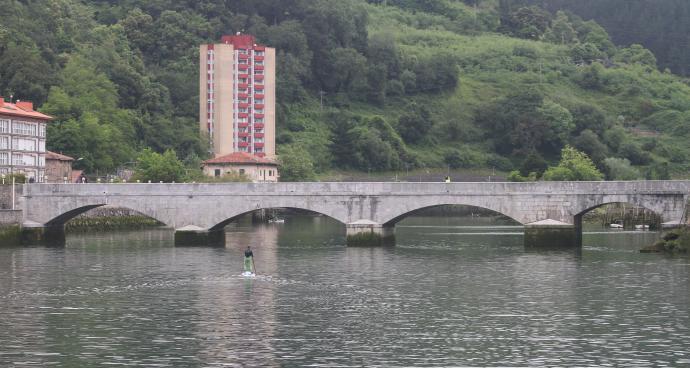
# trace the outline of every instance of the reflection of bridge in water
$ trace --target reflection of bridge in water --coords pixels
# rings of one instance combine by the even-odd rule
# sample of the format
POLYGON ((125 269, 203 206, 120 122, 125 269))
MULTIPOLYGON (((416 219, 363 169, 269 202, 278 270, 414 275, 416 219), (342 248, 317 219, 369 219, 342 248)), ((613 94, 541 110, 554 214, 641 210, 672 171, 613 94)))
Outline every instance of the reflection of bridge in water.
POLYGON ((198 184, 34 184, 26 186, 22 200, 24 232, 26 236, 41 239, 47 234, 64 235, 64 223, 74 217, 98 206, 109 205, 130 208, 153 218, 176 230, 176 241, 183 242, 191 237, 193 242, 219 240, 223 227, 241 215, 260 209, 273 208, 294 208, 313 211, 330 217, 346 225, 349 239, 377 242, 388 238, 397 222, 421 209, 444 205, 462 205, 482 207, 505 215, 526 226, 526 243, 555 242, 559 244, 578 244, 581 236, 582 217, 586 212, 609 203, 628 203, 649 209, 660 215, 663 221, 681 221, 690 192, 690 181, 633 181, 629 182, 545 182, 523 183, 260 183, 198 184))

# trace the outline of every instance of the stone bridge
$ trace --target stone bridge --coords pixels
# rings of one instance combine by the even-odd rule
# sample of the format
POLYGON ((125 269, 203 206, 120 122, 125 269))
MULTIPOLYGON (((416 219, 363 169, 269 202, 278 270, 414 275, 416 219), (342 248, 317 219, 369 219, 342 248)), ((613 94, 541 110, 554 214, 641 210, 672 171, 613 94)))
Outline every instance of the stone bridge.
POLYGON ((182 242, 191 233, 197 241, 222 230, 224 226, 239 216, 259 209, 280 208, 293 208, 313 211, 333 218, 346 226, 349 238, 387 238, 396 222, 421 209, 443 205, 465 205, 485 208, 505 215, 524 225, 531 242, 546 233, 546 239, 555 234, 565 243, 579 242, 582 215, 595 208, 610 203, 628 203, 646 208, 659 214, 665 222, 682 220, 690 191, 690 181, 630 181, 620 182, 440 183, 387 182, 383 183, 245 183, 197 184, 27 184, 20 202, 23 209, 23 226, 29 237, 40 239, 47 233, 64 233, 64 223, 74 217, 98 206, 109 205, 131 208, 153 218, 176 230, 176 238, 182 242))

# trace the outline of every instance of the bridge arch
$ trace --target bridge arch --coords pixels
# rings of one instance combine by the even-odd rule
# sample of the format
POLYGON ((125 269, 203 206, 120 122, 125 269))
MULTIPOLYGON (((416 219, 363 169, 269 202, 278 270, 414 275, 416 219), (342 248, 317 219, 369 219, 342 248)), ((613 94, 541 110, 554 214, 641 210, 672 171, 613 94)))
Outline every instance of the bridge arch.
MULTIPOLYGON (((63 212, 57 216, 47 221, 44 225, 48 227, 63 226, 69 221, 84 213, 96 208, 102 207, 108 205, 105 203, 100 203, 98 204, 92 204, 80 206, 63 212)), ((135 211, 155 220, 167 226, 168 224, 155 216, 155 214, 149 213, 144 209, 133 208, 133 206, 119 205, 113 207, 121 208, 125 208, 129 210, 135 211)))
POLYGON ((643 208, 652 212, 661 217, 663 221, 680 219, 679 212, 682 214, 685 206, 685 197, 672 195, 664 196, 655 195, 655 196, 632 194, 634 195, 605 195, 591 196, 582 201, 579 201, 573 210, 574 218, 578 220, 587 213, 597 208, 611 204, 627 204, 643 208))
POLYGON ((524 223, 514 216, 512 216, 504 209, 498 209, 489 204, 482 205, 469 203, 470 201, 465 202, 461 201, 462 202, 447 202, 423 205, 415 208, 407 208, 394 215, 394 217, 389 217, 383 222, 383 226, 387 227, 391 227, 406 218, 420 212, 428 209, 446 206, 464 206, 487 210, 506 217, 520 224, 524 223))
POLYGON ((223 220, 220 221, 209 227, 209 231, 218 231, 223 229, 227 225, 238 219, 238 218, 256 211, 276 209, 287 209, 298 210, 312 213, 325 216, 338 222, 344 225, 346 224, 337 218, 321 212, 312 209, 301 207, 297 207, 295 206, 285 207, 268 206, 254 209, 247 210, 243 212, 239 213, 233 213, 223 220))

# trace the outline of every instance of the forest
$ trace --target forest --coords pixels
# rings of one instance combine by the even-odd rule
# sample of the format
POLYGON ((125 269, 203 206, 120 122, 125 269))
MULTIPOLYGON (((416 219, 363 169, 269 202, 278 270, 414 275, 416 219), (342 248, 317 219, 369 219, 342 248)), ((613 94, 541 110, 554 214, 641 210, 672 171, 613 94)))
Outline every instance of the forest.
POLYGON ((511 175, 514 180, 536 179, 573 149, 586 154, 607 179, 655 179, 687 177, 690 159, 690 85, 666 53, 662 64, 648 48, 609 37, 625 30, 604 28, 577 8, 562 10, 557 1, 495 0, 203 0, 197 1, 5 0, 0 28, 0 96, 34 101, 41 111, 56 117, 48 130, 49 149, 81 158, 75 165, 90 172, 111 173, 121 167, 163 156, 179 160, 176 171, 195 170, 208 155, 208 145, 198 131, 198 44, 218 41, 221 35, 243 32, 255 35, 261 43, 277 48, 277 143, 284 180, 316 180, 334 171, 387 172, 425 168, 491 168, 511 175))

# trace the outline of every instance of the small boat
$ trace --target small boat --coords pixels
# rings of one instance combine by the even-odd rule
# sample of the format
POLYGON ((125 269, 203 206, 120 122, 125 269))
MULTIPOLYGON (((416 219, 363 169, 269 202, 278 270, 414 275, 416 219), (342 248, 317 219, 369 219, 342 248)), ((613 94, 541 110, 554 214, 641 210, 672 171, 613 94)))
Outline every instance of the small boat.
POLYGON ((285 219, 281 218, 273 218, 268 220, 269 223, 284 223, 285 221, 285 219))
POLYGON ((612 223, 611 225, 610 223, 610 228, 617 229, 623 229, 624 226, 620 224, 612 223))
POLYGON ((635 225, 635 229, 638 230, 649 230, 649 225, 635 225))
POLYGON ((242 274, 243 277, 255 277, 256 275, 255 273, 248 271, 244 271, 242 274))

